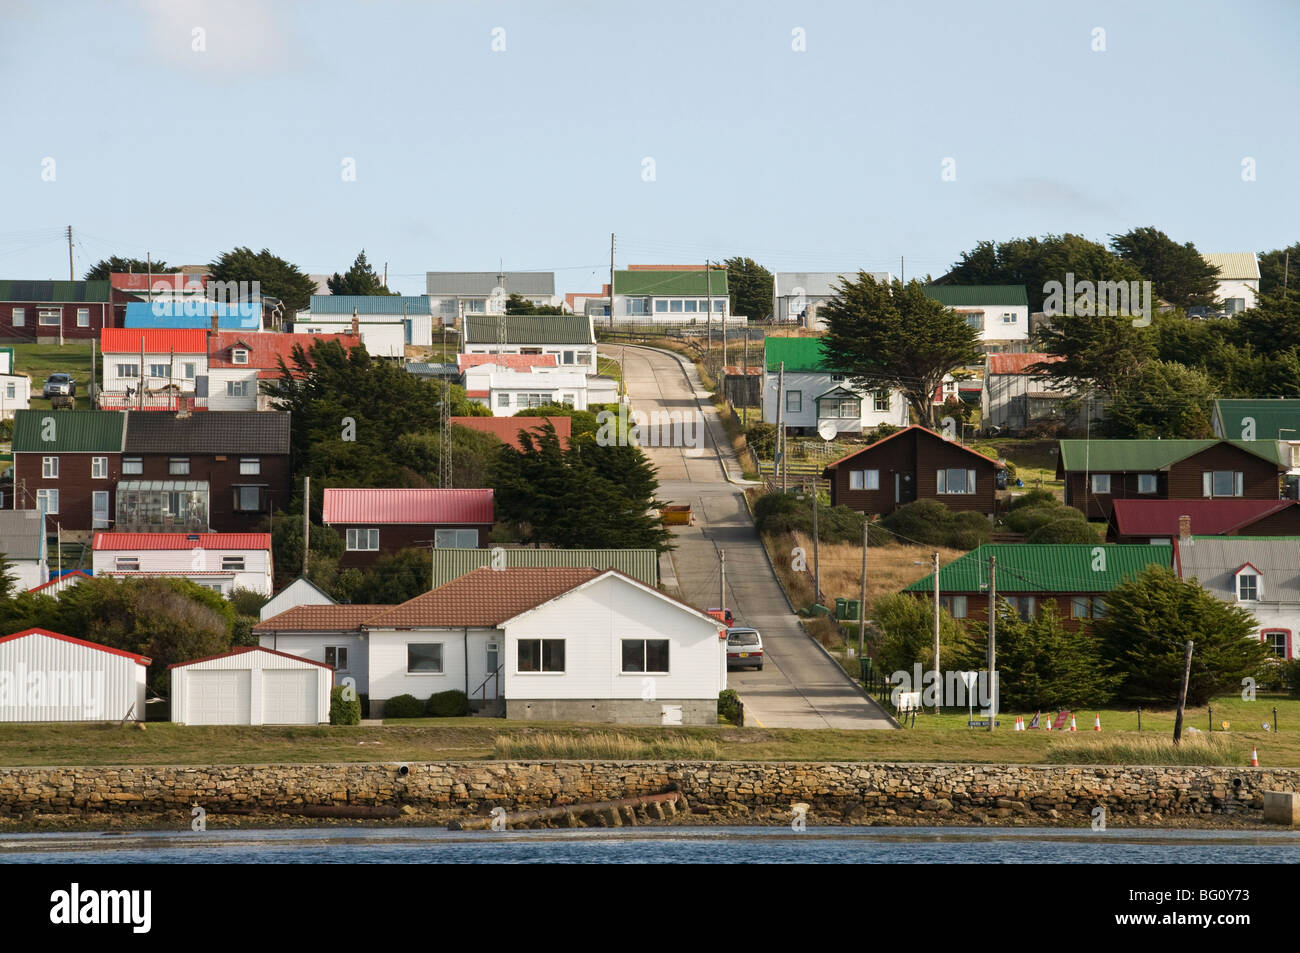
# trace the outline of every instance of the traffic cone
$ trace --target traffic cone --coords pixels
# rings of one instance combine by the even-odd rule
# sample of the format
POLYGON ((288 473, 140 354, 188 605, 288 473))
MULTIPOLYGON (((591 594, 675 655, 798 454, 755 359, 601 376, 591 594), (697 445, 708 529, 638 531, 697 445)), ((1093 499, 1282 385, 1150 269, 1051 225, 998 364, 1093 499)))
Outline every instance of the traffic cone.
POLYGON ((1072 714, 1070 721, 1069 731, 1073 732, 1077 731, 1076 720, 1072 714))
POLYGON ((1252 749, 1251 764, 1252 767, 1259 767, 1259 762, 1257 748, 1253 747, 1252 749))
POLYGON ((1018 716, 1016 720, 1015 727, 1015 731, 1026 731, 1023 717, 1018 716))
POLYGON ((1045 730, 1050 732, 1052 729, 1052 718, 1050 717, 1043 722, 1043 726, 1045 730))
POLYGON ((1096 715, 1094 721, 1094 726, 1093 730, 1096 732, 1100 732, 1102 730, 1101 728, 1099 715, 1096 715))

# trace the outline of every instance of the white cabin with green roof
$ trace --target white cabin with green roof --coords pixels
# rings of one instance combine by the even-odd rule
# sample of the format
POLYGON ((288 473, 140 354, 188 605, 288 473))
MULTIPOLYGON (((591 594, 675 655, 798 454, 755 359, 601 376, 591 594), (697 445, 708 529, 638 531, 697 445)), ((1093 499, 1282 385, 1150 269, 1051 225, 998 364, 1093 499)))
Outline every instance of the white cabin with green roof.
POLYGON ((892 389, 868 390, 852 386, 847 375, 833 371, 822 352, 820 337, 768 337, 765 342, 765 357, 762 390, 764 423, 777 424, 779 369, 784 362, 783 413, 781 419, 783 426, 806 434, 817 434, 822 422, 832 422, 839 434, 864 434, 883 424, 906 428, 910 421, 909 408, 902 394, 892 389))

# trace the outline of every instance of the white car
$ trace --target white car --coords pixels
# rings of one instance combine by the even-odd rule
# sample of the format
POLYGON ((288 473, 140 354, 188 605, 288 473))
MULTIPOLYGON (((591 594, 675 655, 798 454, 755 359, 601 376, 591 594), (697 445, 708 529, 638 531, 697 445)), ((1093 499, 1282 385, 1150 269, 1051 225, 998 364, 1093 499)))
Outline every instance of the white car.
POLYGON ((752 666, 762 671, 764 655, 761 635, 755 628, 733 627, 727 632, 727 668, 752 666))

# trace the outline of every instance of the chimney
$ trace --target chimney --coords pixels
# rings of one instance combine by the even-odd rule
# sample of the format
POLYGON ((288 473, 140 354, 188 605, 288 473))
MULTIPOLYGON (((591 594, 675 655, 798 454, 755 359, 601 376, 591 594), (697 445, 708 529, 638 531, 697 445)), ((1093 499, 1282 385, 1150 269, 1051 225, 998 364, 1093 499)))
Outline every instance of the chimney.
POLYGON ((219 329, 219 314, 214 310, 211 319, 211 330, 213 333, 217 333, 219 329))
POLYGON ((1191 520, 1189 515, 1180 515, 1178 525, 1178 536, 1180 544, 1188 543, 1191 539, 1191 520))
POLYGON ((354 307, 351 323, 351 333, 354 337, 359 335, 359 321, 356 309, 354 307))

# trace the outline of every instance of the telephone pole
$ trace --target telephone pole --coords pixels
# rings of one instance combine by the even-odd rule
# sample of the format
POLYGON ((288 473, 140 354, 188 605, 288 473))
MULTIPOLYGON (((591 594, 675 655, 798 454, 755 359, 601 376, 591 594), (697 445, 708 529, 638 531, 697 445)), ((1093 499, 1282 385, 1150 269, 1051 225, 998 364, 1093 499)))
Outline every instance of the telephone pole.
POLYGON ((719 550, 720 568, 720 589, 719 608, 725 610, 726 608, 725 583, 726 568, 725 567, 725 550, 719 550))
POLYGON ((821 600, 820 579, 818 516, 818 498, 819 494, 816 480, 814 480, 812 490, 812 522, 813 544, 814 574, 814 603, 820 604, 821 600))
POLYGON ((615 274, 615 233, 611 233, 610 254, 610 283, 609 306, 609 326, 612 330, 614 326, 614 296, 615 290, 614 286, 615 274))
POLYGON ((866 513, 863 514, 862 565, 858 632, 859 640, 858 653, 860 661, 864 654, 865 634, 864 630, 865 626, 866 591, 867 583, 867 562, 869 538, 869 520, 866 513))
POLYGON ((309 549, 310 527, 309 513, 310 497, 310 477, 305 475, 304 480, 303 523, 303 543, 302 576, 307 577, 309 566, 309 549))
POLYGON ((990 733, 994 730, 997 708, 997 699, 995 671, 996 661, 996 556, 990 556, 989 605, 989 632, 986 665, 987 663, 986 684, 989 700, 989 715, 987 729, 990 733))
POLYGON ((75 281, 74 267, 72 226, 68 225, 66 230, 68 245, 69 269, 69 281, 75 281))
POLYGON ((774 459, 774 482, 779 480, 781 491, 784 495, 786 489, 784 474, 784 439, 783 416, 784 395, 783 391, 784 383, 784 361, 780 361, 778 371, 778 398, 776 412, 776 443, 774 459))
POLYGON ((933 638, 934 660, 933 668, 936 688, 935 705, 935 714, 940 712, 943 687, 942 675, 940 669, 940 593, 939 570, 939 553, 935 551, 932 555, 933 577, 933 638))

